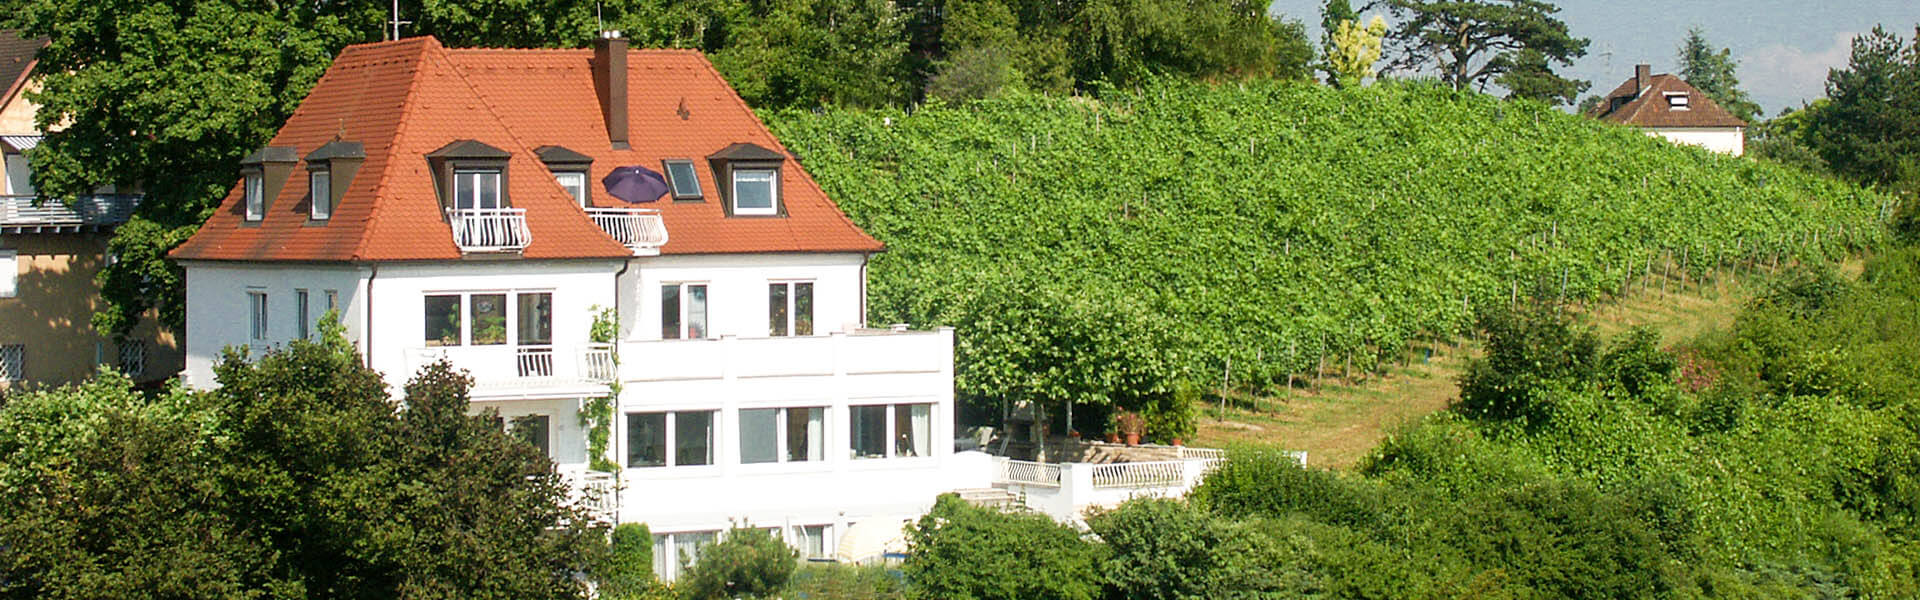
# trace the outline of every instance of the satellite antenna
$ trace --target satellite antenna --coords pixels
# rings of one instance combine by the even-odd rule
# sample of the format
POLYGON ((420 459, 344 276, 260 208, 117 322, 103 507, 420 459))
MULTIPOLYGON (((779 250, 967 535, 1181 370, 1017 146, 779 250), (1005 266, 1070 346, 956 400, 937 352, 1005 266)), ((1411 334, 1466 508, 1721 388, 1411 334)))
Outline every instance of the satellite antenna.
POLYGON ((389 23, 390 27, 390 34, 389 41, 394 41, 400 39, 400 34, 399 30, 402 25, 411 25, 412 21, 406 21, 400 20, 400 13, 398 5, 398 0, 393 0, 391 6, 391 14, 389 23))

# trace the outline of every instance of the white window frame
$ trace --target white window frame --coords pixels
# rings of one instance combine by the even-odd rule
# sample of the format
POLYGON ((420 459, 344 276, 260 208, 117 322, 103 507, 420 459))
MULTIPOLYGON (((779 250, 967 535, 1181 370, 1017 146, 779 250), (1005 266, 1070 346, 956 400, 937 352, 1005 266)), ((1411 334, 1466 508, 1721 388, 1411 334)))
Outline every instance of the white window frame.
POLYGON ((264 218, 264 177, 262 173, 256 172, 249 172, 243 176, 243 197, 245 220, 251 222, 258 222, 264 218))
POLYGON ((733 192, 731 196, 732 214, 737 215, 755 216, 778 215, 780 206, 779 170, 775 168, 733 168, 731 172, 731 184, 733 192), (768 189, 769 204, 765 207, 741 207, 739 189, 743 181, 757 179, 764 176, 768 189))
POLYGON ((831 420, 829 416, 832 412, 828 407, 820 405, 805 405, 801 406, 757 407, 743 407, 737 410, 735 416, 735 429, 738 439, 736 444, 737 458, 741 465, 822 464, 826 461, 827 449, 831 438, 829 430, 831 420), (740 443, 744 443, 749 435, 743 425, 742 413, 753 410, 775 410, 774 431, 774 461, 747 462, 743 448, 739 448, 740 443), (805 460, 794 460, 790 458, 790 450, 786 433, 790 424, 790 412, 794 410, 818 410, 820 415, 819 449, 814 453, 808 453, 819 457, 805 460))
POLYGON ((657 534, 653 534, 654 552, 654 563, 652 567, 657 578, 663 581, 670 581, 676 578, 698 561, 699 555, 719 542, 724 535, 724 531, 711 530, 707 531, 691 531, 657 534), (708 542, 704 545, 696 544, 693 556, 683 563, 678 554, 677 536, 708 536, 708 542))
POLYGON ((120 340, 116 345, 116 367, 124 374, 130 377, 139 377, 145 373, 146 344, 142 340, 128 340, 120 340))
POLYGON ((719 409, 696 408, 628 411, 623 413, 620 422, 621 431, 619 453, 623 470, 695 469, 717 469, 722 463, 725 438, 722 434, 724 414, 719 409), (665 415, 663 422, 663 465, 629 465, 631 436, 628 430, 629 415, 646 415, 661 414, 665 415), (677 462, 678 416, 683 413, 710 413, 708 433, 709 437, 709 461, 705 464, 682 465, 677 462))
POLYGON ((1664 97, 1670 110, 1690 110, 1690 97, 1688 93, 1684 92, 1665 92, 1664 97))
POLYGON ((501 168, 487 169, 455 169, 454 174, 454 206, 460 210, 506 208, 505 199, 504 180, 501 168), (486 178, 491 178, 494 183, 494 193, 490 205, 482 200, 489 200, 481 195, 481 181, 486 178))
MULTIPOLYGON (((520 344, 518 297, 524 294, 546 294, 558 296, 553 288, 516 288, 512 289, 455 290, 425 290, 420 294, 423 320, 420 342, 423 347, 426 343, 425 332, 425 305, 427 297, 440 296, 455 296, 459 298, 458 307, 460 313, 459 338, 457 343, 436 347, 499 347, 518 348, 520 344), (472 297, 479 295, 504 295, 505 341, 501 344, 474 344, 472 339, 473 323, 472 297)), ((335 300, 334 290, 328 290, 330 304, 335 300)))
POLYGON ((298 339, 311 339, 312 325, 310 318, 310 297, 308 289, 295 289, 295 317, 296 321, 295 328, 298 339))
POLYGON ((249 340, 263 342, 268 339, 269 332, 269 312, 267 291, 260 289, 250 289, 246 292, 248 296, 249 324, 249 340))
POLYGON ((588 207, 588 193, 587 173, 580 171, 554 171, 555 181, 565 190, 566 190, 576 203, 583 207, 588 207), (568 179, 575 180, 575 183, 569 184, 568 179))
POLYGON ((0 249, 0 298, 13 298, 18 297, 18 281, 20 273, 20 262, 18 258, 18 251, 13 249, 0 249))
POLYGON ((331 186, 330 169, 316 169, 309 172, 310 193, 312 197, 310 218, 314 220, 327 220, 331 217, 333 197, 331 186))
POLYGON ((794 280, 769 280, 768 308, 769 337, 803 337, 817 335, 821 331, 813 314, 809 314, 807 321, 810 325, 810 332, 803 334, 797 333, 797 317, 799 284, 807 284, 810 298, 808 305, 810 312, 816 312, 818 284, 814 280, 806 279, 794 280), (771 326, 773 309, 771 291, 774 286, 783 286, 787 288, 785 309, 786 313, 785 333, 775 333, 771 326))
POLYGON ((935 432, 938 426, 938 403, 931 401, 911 401, 901 400, 883 403, 875 402, 850 405, 845 413, 848 426, 845 450, 849 459, 858 461, 873 460, 908 459, 923 459, 936 456, 935 440, 937 436, 935 432), (859 432, 852 427, 853 409, 884 406, 884 456, 862 457, 854 454, 854 444, 859 432), (928 424, 925 448, 926 454, 921 456, 901 456, 897 449, 900 432, 896 431, 897 412, 901 407, 923 405, 928 406, 928 424))
POLYGON ((713 286, 708 281, 662 281, 660 286, 663 297, 657 303, 660 307, 659 321, 661 325, 662 339, 709 339, 714 338, 712 324, 713 318, 713 286), (678 311, 679 321, 675 338, 665 336, 664 287, 677 286, 678 311), (705 295, 702 326, 704 330, 699 338, 690 336, 690 287, 701 287, 705 295))

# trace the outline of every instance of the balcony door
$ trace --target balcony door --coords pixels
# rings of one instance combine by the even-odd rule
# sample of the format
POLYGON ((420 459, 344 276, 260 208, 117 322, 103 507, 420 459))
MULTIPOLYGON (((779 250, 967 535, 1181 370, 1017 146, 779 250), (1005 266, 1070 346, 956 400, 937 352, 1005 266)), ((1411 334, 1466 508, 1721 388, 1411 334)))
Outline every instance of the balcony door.
POLYGON ((501 173, 497 170, 460 170, 455 173, 454 195, 456 208, 462 210, 503 208, 500 191, 501 173))

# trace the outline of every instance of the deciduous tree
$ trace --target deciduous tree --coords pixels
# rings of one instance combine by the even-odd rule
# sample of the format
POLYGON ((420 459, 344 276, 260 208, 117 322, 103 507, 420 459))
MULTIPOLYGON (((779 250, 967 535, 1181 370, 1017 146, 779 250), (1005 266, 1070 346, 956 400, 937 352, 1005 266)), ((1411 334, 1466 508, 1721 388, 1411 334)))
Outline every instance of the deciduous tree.
POLYGON ((1560 8, 1543 0, 1386 0, 1386 5, 1398 23, 1387 37, 1396 54, 1394 67, 1411 70, 1434 67, 1442 80, 1456 89, 1480 89, 1509 73, 1519 72, 1510 81, 1523 87, 1515 93, 1524 97, 1566 96, 1569 104, 1586 83, 1563 79, 1551 71, 1551 64, 1570 65, 1573 60, 1585 55, 1589 40, 1572 36, 1566 24, 1553 16, 1560 8), (1558 92, 1578 87, 1571 95, 1558 92))

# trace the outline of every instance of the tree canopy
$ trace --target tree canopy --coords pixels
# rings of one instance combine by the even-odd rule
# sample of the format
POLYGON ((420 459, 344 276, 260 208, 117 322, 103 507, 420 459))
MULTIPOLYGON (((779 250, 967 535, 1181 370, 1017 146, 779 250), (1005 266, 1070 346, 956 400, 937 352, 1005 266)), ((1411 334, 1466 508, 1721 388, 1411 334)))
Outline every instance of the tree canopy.
POLYGON ((1730 49, 1722 47, 1716 51, 1706 38, 1702 29, 1694 26, 1690 30, 1677 49, 1676 61, 1679 66, 1679 77, 1707 95, 1716 104, 1737 118, 1751 122, 1760 115, 1761 109, 1740 86, 1736 73, 1737 64, 1730 54, 1730 49))
POLYGON ((1920 27, 1916 27, 1911 43, 1877 26, 1871 32, 1854 38, 1848 68, 1831 70, 1826 85, 1829 102, 1810 116, 1812 145, 1835 173, 1870 184, 1913 192, 1920 191, 1920 27))
POLYGON ((1589 83, 1564 78, 1552 72, 1552 64, 1567 65, 1585 54, 1589 40, 1572 36, 1566 24, 1553 16, 1560 8, 1543 0, 1385 0, 1397 24, 1386 38, 1395 50, 1394 67, 1407 70, 1435 67, 1441 80, 1456 89, 1484 90, 1488 83, 1498 83, 1509 88, 1515 96, 1532 98, 1555 104, 1570 104, 1589 83))

